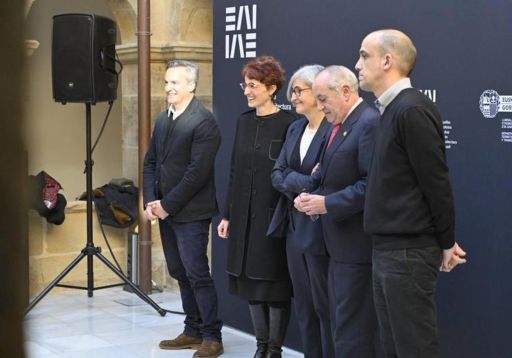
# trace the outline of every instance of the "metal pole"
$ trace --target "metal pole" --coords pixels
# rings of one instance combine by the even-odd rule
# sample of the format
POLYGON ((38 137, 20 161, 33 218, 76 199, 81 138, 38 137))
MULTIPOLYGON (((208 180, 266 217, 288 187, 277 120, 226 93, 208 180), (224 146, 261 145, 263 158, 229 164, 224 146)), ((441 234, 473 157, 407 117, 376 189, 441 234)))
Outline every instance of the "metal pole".
POLYGON ((139 151, 138 160, 139 164, 138 168, 139 196, 139 232, 140 254, 140 277, 139 286, 142 291, 146 293, 151 293, 152 286, 151 277, 151 229, 150 222, 144 217, 142 193, 143 183, 142 172, 144 156, 148 148, 150 140, 151 109, 150 105, 151 97, 150 66, 150 0, 138 0, 138 23, 137 28, 138 50, 138 123, 139 127, 138 138, 138 145, 139 151))
MULTIPOLYGON (((87 235, 87 249, 91 250, 94 248, 93 239, 92 199, 93 198, 92 189, 92 168, 93 164, 92 159, 91 140, 92 136, 91 125, 91 103, 87 102, 86 105, 86 178, 87 204, 87 209, 86 213, 87 221, 86 225, 87 235)), ((92 255, 87 255, 87 279, 88 283, 87 285, 88 297, 93 297, 94 285, 93 258, 92 255)))

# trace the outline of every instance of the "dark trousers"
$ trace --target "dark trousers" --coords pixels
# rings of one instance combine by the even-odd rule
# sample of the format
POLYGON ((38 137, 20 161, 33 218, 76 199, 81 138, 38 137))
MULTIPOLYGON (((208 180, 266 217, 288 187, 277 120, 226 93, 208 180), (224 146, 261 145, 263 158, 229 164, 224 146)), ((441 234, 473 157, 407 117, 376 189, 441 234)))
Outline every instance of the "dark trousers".
POLYGON ((413 358, 435 358, 440 356, 440 345, 438 337, 436 307, 434 298, 440 264, 442 259, 442 253, 439 247, 390 250, 373 250, 373 285, 375 304, 380 328, 381 340, 386 357, 413 358))
POLYGON ((305 358, 330 358, 334 356, 334 352, 332 339, 328 295, 328 286, 327 282, 329 259, 327 256, 315 255, 308 254, 288 243, 287 248, 287 256, 289 271, 293 286, 294 292, 293 302, 300 330, 305 358))
POLYGON ((378 343, 377 332, 377 320, 374 306, 372 290, 372 264, 356 264, 336 262, 331 258, 329 268, 329 288, 331 304, 333 334, 336 358, 375 358, 378 343))
POLYGON ((162 243, 164 253, 169 273, 177 281, 179 285, 183 309, 186 316, 184 334, 210 340, 221 341, 221 331, 222 323, 217 316, 218 308, 216 288, 212 279, 208 263, 207 250, 210 219, 195 222, 179 223, 168 219, 164 221, 159 220, 162 243))

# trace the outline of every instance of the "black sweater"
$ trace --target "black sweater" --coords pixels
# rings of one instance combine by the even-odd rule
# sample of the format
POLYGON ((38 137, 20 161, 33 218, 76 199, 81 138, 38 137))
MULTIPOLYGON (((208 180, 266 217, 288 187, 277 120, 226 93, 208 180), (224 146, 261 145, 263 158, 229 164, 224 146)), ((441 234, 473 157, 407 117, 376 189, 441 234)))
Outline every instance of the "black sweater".
POLYGON ((400 92, 383 113, 377 129, 377 137, 366 192, 364 219, 365 230, 374 236, 373 242, 376 249, 391 249, 421 247, 438 245, 444 249, 452 247, 454 243, 454 211, 453 198, 446 161, 443 127, 440 113, 432 102, 417 90, 410 88, 400 92))

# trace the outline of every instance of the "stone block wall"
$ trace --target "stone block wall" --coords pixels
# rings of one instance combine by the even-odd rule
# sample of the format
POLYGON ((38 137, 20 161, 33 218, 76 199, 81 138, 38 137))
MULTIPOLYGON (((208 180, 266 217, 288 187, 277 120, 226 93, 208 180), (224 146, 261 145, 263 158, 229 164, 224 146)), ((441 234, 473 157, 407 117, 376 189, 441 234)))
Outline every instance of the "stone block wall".
MULTIPOLYGON (((66 218, 62 225, 55 225, 47 222, 45 218, 41 217, 34 211, 29 211, 29 290, 31 299, 41 291, 78 256, 87 243, 86 220, 86 203, 82 201, 73 201, 68 203, 65 214, 66 218)), ((152 279, 160 288, 176 288, 178 284, 168 275, 157 223, 152 228, 152 279)), ((136 227, 121 229, 108 226, 104 226, 105 233, 116 258, 125 274, 127 266, 128 230, 136 231, 136 227)), ((93 261, 94 283, 95 287, 119 283, 122 282, 112 271, 95 257, 93 261)), ((84 258, 60 283, 87 287, 87 258, 84 258)), ((102 247, 102 254, 115 265, 104 239, 94 211, 93 212, 93 237, 94 247, 102 247)))
MULTIPOLYGON (((166 108, 166 104, 163 81, 166 62, 172 59, 183 59, 196 62, 200 68, 200 77, 196 95, 210 110, 212 103, 212 24, 213 17, 211 0, 156 0, 151 2, 151 117, 153 121, 156 114, 166 108)), ((117 101, 121 106, 118 116, 120 116, 121 158, 115 162, 121 164, 121 176, 138 181, 138 131, 137 26, 137 0, 104 0, 102 6, 107 5, 119 27, 119 42, 117 48, 118 55, 124 66, 117 101)), ((30 274, 30 297, 36 295, 78 255, 86 243, 86 231, 85 204, 68 203, 66 211, 66 221, 60 226, 51 225, 32 211, 29 216, 30 274)), ((161 287, 177 287, 176 283, 167 273, 157 224, 152 226, 152 279, 161 287)), ((123 269, 126 269, 126 253, 127 231, 108 227, 106 231, 115 254, 123 269)), ((99 286, 119 282, 118 278, 98 260, 94 259, 95 286, 99 286)), ((85 257, 80 264, 63 279, 63 283, 82 285, 87 284, 85 257)), ((88 4, 65 2, 58 0, 50 0, 54 7, 64 9, 68 12, 81 12, 88 4), (76 11, 69 10, 74 6, 78 7, 76 11)), ((94 244, 101 247, 106 258, 111 259, 95 218, 94 219, 94 244)), ((112 168, 96 168, 98 173, 110 178, 120 176, 102 173, 112 168)), ((39 0, 27 0, 27 14, 39 0)), ((102 143, 111 149, 119 150, 117 143, 102 143)), ((32 18, 27 15, 28 21, 32 18)))
MULTIPOLYGON (((76 258, 87 244, 86 219, 86 203, 79 201, 69 202, 65 212, 66 218, 62 225, 55 225, 47 222, 45 218, 41 217, 34 211, 30 211, 29 216, 29 284, 30 297, 34 297, 42 290, 76 258)), ((105 232, 113 252, 122 269, 126 274, 127 246, 127 237, 128 229, 121 229, 104 226, 105 232)), ((117 283, 122 281, 115 274, 95 257, 93 261, 94 283, 95 287, 117 283)), ((77 266, 62 279, 61 283, 87 287, 87 257, 84 257, 77 266)), ((115 265, 101 232, 95 213, 93 211, 93 245, 102 247, 102 254, 115 265)))

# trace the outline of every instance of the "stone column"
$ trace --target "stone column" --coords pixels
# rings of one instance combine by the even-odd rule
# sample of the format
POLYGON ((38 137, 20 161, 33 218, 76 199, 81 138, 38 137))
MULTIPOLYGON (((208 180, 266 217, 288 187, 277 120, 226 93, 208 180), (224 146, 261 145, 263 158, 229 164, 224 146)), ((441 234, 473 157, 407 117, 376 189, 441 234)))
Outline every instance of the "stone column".
MULTIPOLYGON (((164 89, 164 75, 167 61, 173 59, 189 60, 197 63, 200 69, 198 89, 196 95, 207 107, 211 108, 212 98, 212 15, 211 0, 166 0, 151 2, 151 30, 152 34, 151 43, 151 107, 152 127, 155 116, 167 107, 164 89)), ((117 52, 124 67, 121 79, 122 109, 122 166, 123 176, 137 181, 138 134, 137 87, 137 49, 135 41, 117 46, 117 52)), ((168 278, 157 225, 153 225, 152 230, 153 245, 152 256, 152 266, 153 280, 162 285, 169 286, 174 285, 174 281, 168 278)))
MULTIPOLYGON (((171 59, 182 59, 197 62, 200 68, 200 75, 197 96, 207 107, 211 108, 212 68, 212 0, 151 0, 151 30, 152 34, 151 65, 152 118, 166 107, 163 81, 166 62, 171 59)), ((124 68, 121 77, 121 86, 118 92, 118 102, 122 107, 122 175, 133 180, 137 180, 138 127, 137 94, 137 53, 136 44, 137 18, 137 0, 103 0, 111 9, 119 29, 119 36, 121 43, 118 47, 118 53, 124 68)), ((167 275, 159 238, 158 227, 153 228, 153 251, 152 268, 154 280, 158 283, 166 285, 167 275)), ((37 47, 37 43, 28 41, 25 46, 28 54, 37 47)), ((25 17, 28 13, 36 0, 26 0, 25 5, 25 17)))
MULTIPOLYGON (((202 45, 188 46, 151 46, 151 111, 153 120, 158 113, 166 109, 166 98, 163 87, 166 62, 171 59, 182 59, 196 62, 200 68, 200 76, 197 97, 211 109, 211 57, 212 51, 211 46, 202 45)), ((124 67, 122 77, 122 130, 123 176, 133 180, 137 179, 138 132, 137 103, 137 49, 135 44, 118 46, 117 52, 124 67)), ((152 253, 152 266, 153 280, 159 284, 166 286, 171 286, 175 285, 174 281, 169 279, 167 273, 159 236, 158 226, 153 224, 152 229, 153 248, 152 253)))

